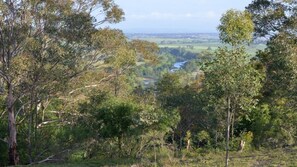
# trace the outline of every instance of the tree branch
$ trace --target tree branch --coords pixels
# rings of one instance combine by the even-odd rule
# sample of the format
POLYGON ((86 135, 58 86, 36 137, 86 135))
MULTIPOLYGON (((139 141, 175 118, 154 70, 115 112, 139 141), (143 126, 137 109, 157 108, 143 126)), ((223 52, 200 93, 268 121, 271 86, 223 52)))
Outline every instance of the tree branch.
POLYGON ((97 84, 89 85, 75 89, 69 92, 69 96, 70 95, 77 91, 88 88, 93 88, 99 86, 101 82, 106 81, 104 80, 108 80, 116 75, 112 74, 111 74, 109 75, 108 76, 103 78, 99 81, 98 82, 97 84))
POLYGON ((53 120, 49 121, 45 121, 37 125, 37 128, 42 128, 42 126, 52 123, 59 122, 57 123, 62 123, 71 124, 71 122, 65 121, 56 120, 53 120))
POLYGON ((6 112, 6 110, 4 110, 1 114, 0 119, 3 117, 6 112))
POLYGON ((52 155, 43 160, 36 162, 34 162, 28 165, 39 164, 49 161, 54 160, 52 158, 56 155, 52 155))
POLYGON ((40 161, 34 162, 33 162, 30 164, 29 165, 39 164, 49 161, 62 161, 62 159, 53 159, 55 156, 65 152, 69 152, 70 150, 71 149, 67 149, 65 150, 60 152, 56 154, 50 156, 40 161))

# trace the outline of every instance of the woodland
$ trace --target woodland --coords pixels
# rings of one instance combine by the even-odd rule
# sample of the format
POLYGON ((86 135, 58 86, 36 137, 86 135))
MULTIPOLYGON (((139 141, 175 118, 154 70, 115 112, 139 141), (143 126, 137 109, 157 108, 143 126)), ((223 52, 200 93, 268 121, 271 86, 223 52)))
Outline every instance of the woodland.
POLYGON ((225 12, 222 16, 218 28, 221 45, 214 49, 210 48, 198 54, 194 54, 180 48, 161 48, 154 42, 136 39, 129 39, 121 30, 103 27, 107 24, 114 24, 124 21, 125 12, 112 0, 1 0, 0 5, 0 166, 30 165, 45 166, 196 166, 297 166, 297 144, 297 0, 254 0, 242 11, 232 9, 225 12), (252 55, 246 50, 256 39, 265 39, 266 47, 252 55), (174 62, 188 60, 179 70, 170 70, 174 62), (145 80, 152 81, 146 85, 145 80))

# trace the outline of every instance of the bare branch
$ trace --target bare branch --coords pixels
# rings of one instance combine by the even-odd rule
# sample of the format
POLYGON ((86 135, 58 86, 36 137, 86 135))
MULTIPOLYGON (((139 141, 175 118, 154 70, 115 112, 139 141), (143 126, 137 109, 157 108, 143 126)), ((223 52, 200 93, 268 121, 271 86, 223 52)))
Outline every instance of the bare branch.
POLYGON ((45 121, 37 125, 37 128, 42 128, 42 126, 57 122, 62 123, 71 124, 71 122, 65 121, 56 120, 53 120, 49 121, 45 121))
POLYGON ((70 152, 71 150, 70 149, 66 149, 66 150, 60 152, 56 154, 50 156, 40 161, 34 162, 28 165, 40 164, 48 161, 61 161, 64 159, 54 159, 55 156, 65 152, 70 152))
POLYGON ((98 87, 100 84, 101 83, 104 81, 106 81, 110 79, 116 75, 113 74, 112 74, 108 75, 108 76, 101 79, 97 84, 89 85, 79 88, 73 90, 69 92, 69 95, 73 94, 75 92, 83 89, 90 88, 98 87))
POLYGON ((1 114, 0 119, 3 117, 6 112, 6 110, 4 110, 1 114))
POLYGON ((36 162, 31 163, 30 165, 37 164, 39 164, 49 161, 53 160, 51 159, 56 155, 52 155, 43 160, 36 162))

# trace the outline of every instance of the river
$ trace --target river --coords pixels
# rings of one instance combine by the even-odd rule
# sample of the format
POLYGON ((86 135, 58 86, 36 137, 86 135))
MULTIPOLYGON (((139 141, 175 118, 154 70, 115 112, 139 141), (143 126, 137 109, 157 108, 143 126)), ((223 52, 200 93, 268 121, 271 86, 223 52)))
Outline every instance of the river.
POLYGON ((180 69, 187 61, 181 61, 183 62, 178 62, 174 63, 174 64, 171 70, 169 71, 173 72, 180 69))

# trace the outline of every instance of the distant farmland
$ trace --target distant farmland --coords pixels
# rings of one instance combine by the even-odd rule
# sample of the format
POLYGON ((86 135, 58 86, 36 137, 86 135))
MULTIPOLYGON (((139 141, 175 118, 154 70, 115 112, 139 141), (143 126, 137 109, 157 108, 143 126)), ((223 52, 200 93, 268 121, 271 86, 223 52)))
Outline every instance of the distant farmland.
MULTIPOLYGON (((200 53, 201 51, 210 50, 214 50, 223 45, 220 41, 219 39, 219 35, 215 33, 196 33, 192 34, 127 34, 128 39, 139 39, 157 43, 162 49, 162 47, 177 48, 183 48, 187 50, 188 51, 195 53, 200 53)), ((264 40, 258 40, 254 43, 250 44, 248 48, 248 52, 251 54, 255 54, 257 50, 262 50, 264 49, 266 45, 264 40)))

